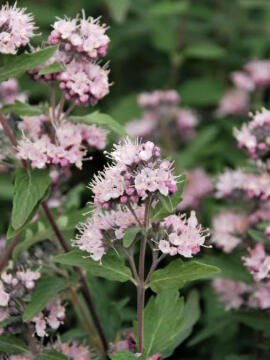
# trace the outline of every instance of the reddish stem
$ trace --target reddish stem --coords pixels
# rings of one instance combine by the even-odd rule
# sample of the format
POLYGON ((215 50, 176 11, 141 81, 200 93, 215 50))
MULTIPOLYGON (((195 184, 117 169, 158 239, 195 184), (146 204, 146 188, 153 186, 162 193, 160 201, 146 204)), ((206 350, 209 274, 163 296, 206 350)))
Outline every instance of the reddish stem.
POLYGON ((6 251, 5 255, 3 257, 0 262, 0 274, 8 262, 9 259, 11 255, 13 250, 16 245, 22 234, 22 232, 20 232, 14 237, 6 251))

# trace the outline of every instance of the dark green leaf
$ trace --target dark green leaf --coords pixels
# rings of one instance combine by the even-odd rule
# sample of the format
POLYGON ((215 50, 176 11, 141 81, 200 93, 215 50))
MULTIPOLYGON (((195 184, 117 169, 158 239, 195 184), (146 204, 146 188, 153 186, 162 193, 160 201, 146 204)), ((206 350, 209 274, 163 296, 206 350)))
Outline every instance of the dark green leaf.
POLYGON ((105 0, 110 12, 111 17, 118 23, 123 23, 126 18, 127 14, 131 4, 131 0, 105 0))
POLYGON ((6 354, 20 354, 29 352, 29 350, 26 346, 26 345, 19 337, 11 335, 0 335, 0 352, 4 352, 6 354))
POLYGON ((264 242, 266 239, 264 233, 260 231, 251 229, 248 232, 248 233, 252 239, 256 241, 257 242, 264 242))
POLYGON ((6 105, 3 106, 1 110, 4 113, 13 113, 20 116, 34 116, 41 115, 43 112, 41 108, 37 106, 33 106, 28 104, 29 103, 23 103, 17 100, 16 100, 14 104, 6 105))
POLYGON ((126 130, 116 121, 113 118, 106 114, 101 113, 97 111, 94 112, 88 115, 82 116, 71 116, 70 118, 72 121, 87 124, 89 125, 94 124, 107 127, 108 128, 112 131, 121 136, 127 136, 126 130))
POLYGON ((179 259, 171 262, 166 268, 155 271, 151 277, 149 285, 153 291, 158 292, 168 289, 178 289, 184 286, 186 282, 195 280, 208 278, 216 274, 220 271, 217 267, 200 263, 195 261, 183 262, 179 259))
POLYGON ((36 52, 28 54, 23 54, 18 56, 16 55, 12 55, 6 56, 5 66, 0 67, 0 83, 12 77, 18 77, 28 70, 31 70, 39 66, 44 64, 48 60, 49 60, 56 50, 57 50, 58 46, 51 46, 36 52))
POLYGON ((167 1, 159 2, 152 6, 150 11, 150 15, 155 17, 164 16, 176 15, 180 15, 187 12, 189 5, 188 1, 182 0, 183 1, 171 2, 167 1))
POLYGON ((60 353, 55 350, 45 350, 34 359, 36 360, 68 360, 68 357, 60 353))
POLYGON ((113 360, 135 360, 139 358, 134 354, 124 350, 120 351, 116 351, 116 354, 113 355, 109 355, 110 359, 113 360))
POLYGON ((65 254, 57 255, 54 259, 55 262, 67 265, 76 266, 80 267, 89 272, 91 275, 96 276, 103 277, 110 280, 124 282, 129 280, 133 281, 130 269, 126 266, 123 260, 116 254, 112 252, 107 254, 103 257, 101 262, 95 261, 90 258, 88 253, 79 250, 75 250, 65 254))
POLYGON ((144 312, 144 352, 147 359, 150 356, 163 351, 172 345, 176 337, 179 333, 183 319, 182 314, 184 307, 184 303, 183 298, 180 298, 177 290, 169 290, 162 292, 156 296, 152 296, 148 302, 144 312))
POLYGON ((56 295, 70 286, 72 282, 60 277, 54 276, 55 277, 50 276, 46 276, 41 278, 38 282, 33 292, 32 296, 31 301, 26 307, 23 316, 23 321, 28 321, 32 319, 35 315, 42 311, 51 300, 53 300, 56 295))
POLYGON ((189 57, 189 58, 210 59, 218 59, 225 56, 226 53, 224 48, 223 48, 217 44, 209 42, 210 43, 199 43, 190 45, 185 48, 185 56, 189 57))
POLYGON ((125 230, 125 234, 123 238, 123 244, 125 248, 128 248, 132 243, 138 233, 143 231, 144 230, 137 226, 133 226, 131 227, 130 227, 125 230))

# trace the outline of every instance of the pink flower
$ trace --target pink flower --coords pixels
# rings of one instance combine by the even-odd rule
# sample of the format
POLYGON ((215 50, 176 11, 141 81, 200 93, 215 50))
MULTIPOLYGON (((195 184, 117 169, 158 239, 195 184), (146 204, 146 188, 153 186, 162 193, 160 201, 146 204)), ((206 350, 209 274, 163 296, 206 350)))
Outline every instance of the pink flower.
POLYGON ((178 94, 175 90, 169 90, 165 91, 157 90, 151 93, 142 93, 142 94, 138 96, 138 102, 141 107, 144 108, 156 107, 162 104, 178 104, 180 100, 180 98, 178 94))
POLYGON ((167 239, 168 240, 164 239, 159 242, 159 250, 166 254, 170 252, 170 255, 176 255, 177 253, 185 257, 190 257, 200 251, 200 246, 204 246, 203 245, 207 236, 209 236, 209 231, 202 229, 201 225, 199 225, 194 211, 192 211, 188 219, 185 215, 179 216, 175 215, 167 216, 161 224, 161 226, 167 234, 167 239))
POLYGON ((10 298, 9 294, 6 292, 2 281, 0 281, 0 306, 3 306, 4 307, 8 305, 10 298))
POLYGON ((58 343, 60 344, 56 344, 52 347, 58 351, 67 356, 69 359, 74 360, 90 360, 92 359, 91 354, 88 348, 83 345, 82 345, 75 343, 70 344, 66 343, 58 343))
POLYGON ((176 124, 180 134, 185 138, 191 139, 195 134, 195 128, 199 121, 197 114, 195 112, 188 108, 181 108, 177 116, 176 124))
POLYGON ((18 50, 21 46, 25 46, 29 43, 31 38, 35 36, 34 32, 36 28, 33 22, 33 16, 30 14, 25 14, 25 8, 17 8, 15 3, 12 8, 7 4, 2 6, 0 10, 0 52, 4 54, 16 54, 18 50))
POLYGON ((213 188, 212 182, 206 173, 202 168, 197 168, 190 170, 187 174, 187 183, 184 190, 183 195, 182 194, 183 199, 179 205, 178 205, 177 209, 182 210, 188 208, 194 208, 199 206, 201 200, 212 192, 213 188))
POLYGON ((270 61, 268 60, 254 60, 245 65, 244 69, 249 75, 252 81, 256 86, 261 87, 268 86, 270 83, 270 61))
POLYGON ((231 76, 232 80, 235 86, 239 89, 245 91, 253 91, 255 88, 255 86, 251 78, 247 73, 240 71, 236 71, 231 74, 231 76))
POLYGON ((262 243, 258 243, 255 247, 255 248, 251 250, 250 248, 249 252, 249 256, 243 257, 244 263, 245 267, 246 266, 253 276, 255 281, 260 281, 269 277, 270 275, 270 256, 266 254, 264 246, 262 243))
POLYGON ((247 93, 242 90, 237 89, 233 89, 228 91, 227 91, 220 101, 218 111, 217 109, 217 114, 220 116, 234 115, 245 114, 248 112, 248 108, 249 98, 247 93))
POLYGON ((48 39, 51 44, 58 44, 67 52, 75 52, 91 59, 96 59, 105 56, 110 39, 105 33, 107 29, 105 24, 100 25, 99 20, 91 17, 86 18, 83 11, 81 19, 78 14, 75 19, 64 18, 66 19, 60 19, 53 24, 53 29, 54 29, 48 39))
POLYGON ((142 138, 149 137, 154 132, 157 126, 157 124, 156 120, 151 117, 146 117, 146 116, 140 120, 134 120, 127 123, 126 127, 125 127, 128 134, 132 137, 136 139, 137 138, 144 137, 142 138))
POLYGON ((27 98, 26 94, 20 91, 19 86, 17 79, 13 78, 8 79, 10 80, 5 81, 0 84, 0 104, 4 105, 8 104, 12 104, 17 100, 23 102, 25 102, 27 98))
POLYGON ((226 253, 230 253, 236 247, 241 243, 242 239, 241 237, 247 229, 248 225, 248 220, 246 216, 242 214, 236 212, 228 211, 223 211, 213 217, 213 233, 211 241, 219 248, 220 248, 226 253))
POLYGON ((19 271, 16 273, 17 277, 25 286, 28 290, 32 290, 35 286, 35 281, 39 279, 41 275, 38 271, 32 271, 29 269, 25 270, 27 271, 19 271))

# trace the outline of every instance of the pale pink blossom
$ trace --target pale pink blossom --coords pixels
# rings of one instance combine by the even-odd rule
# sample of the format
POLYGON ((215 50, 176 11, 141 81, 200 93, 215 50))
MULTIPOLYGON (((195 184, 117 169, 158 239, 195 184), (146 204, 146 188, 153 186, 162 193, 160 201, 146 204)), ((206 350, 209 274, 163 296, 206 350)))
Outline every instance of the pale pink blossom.
POLYGON ((199 206, 201 200, 212 192, 213 188, 212 181, 206 173, 203 168, 197 168, 190 170, 187 174, 187 181, 182 197, 183 199, 176 209, 182 210, 188 208, 194 208, 199 206))
POLYGON ((243 186, 245 176, 244 172, 240 169, 233 170, 227 169, 226 168, 225 172, 217 177, 215 186, 216 190, 216 196, 217 198, 221 198, 233 195, 234 191, 241 190, 243 186))
POLYGON ((242 71, 236 71, 232 73, 231 76, 232 81, 237 88, 247 92, 252 91, 255 89, 255 85, 253 82, 251 77, 246 73, 242 71))
POLYGON ((219 103, 219 106, 217 112, 218 116, 236 115, 247 114, 249 105, 249 99, 248 95, 245 91, 237 89, 231 89, 226 92, 222 98, 219 103))
POLYGON ((165 91, 159 90, 155 90, 154 92, 150 93, 143 93, 138 96, 138 102, 141 108, 151 108, 159 106, 162 104, 166 104, 164 105, 170 104, 177 105, 180 101, 180 97, 176 91, 174 90, 169 90, 165 91))
POLYGON ((255 60, 246 64, 244 68, 246 72, 247 72, 255 86, 260 87, 268 86, 270 83, 270 61, 268 60, 255 60))
POLYGON ((180 216, 176 215, 172 215, 165 218, 160 226, 166 230, 166 239, 162 239, 159 244, 159 250, 166 254, 174 255, 179 254, 185 257, 192 257, 192 255, 196 254, 200 251, 200 247, 204 245, 206 239, 209 235, 208 229, 203 229, 201 225, 199 225, 194 211, 193 210, 188 218, 184 215, 180 216))
POLYGON ((86 346, 73 342, 75 343, 68 344, 70 343, 61 343, 53 345, 53 348, 65 355, 71 360, 91 360, 92 358, 91 354, 88 348, 86 346))
POLYGON ((146 116, 139 120, 133 120, 127 123, 125 127, 127 132, 130 136, 134 138, 143 137, 143 138, 148 137, 154 132, 157 127, 157 120, 152 118, 154 117, 146 116))
POLYGON ((41 276, 40 272, 36 271, 32 271, 29 269, 25 270, 27 271, 19 271, 16 273, 17 277, 25 286, 29 291, 35 287, 35 281, 39 279, 41 276))
POLYGON ((13 78, 11 78, 6 81, 2 82, 0 85, 0 104, 2 105, 13 104, 16 100, 21 102, 25 102, 27 98, 26 94, 20 91, 19 85, 17 79, 13 78))
POLYGON ((255 281, 260 281, 269 277, 270 275, 270 257, 265 251, 264 245, 262 243, 258 243, 254 248, 249 250, 249 256, 247 256, 243 257, 244 263, 253 276, 255 281))
POLYGON ((4 285, 2 281, 0 281, 0 306, 6 307, 8 305, 10 298, 9 294, 5 291, 4 285))
POLYGON ((180 134, 182 135, 184 139, 191 139, 195 134, 195 128, 197 125, 199 121, 198 116, 194 111, 188 108, 180 108, 180 109, 177 115, 176 124, 180 134))
POLYGON ((7 54, 16 54, 18 50, 21 46, 25 46, 29 43, 31 38, 35 36, 34 32, 36 28, 33 21, 33 15, 25 13, 26 8, 17 8, 16 3, 12 7, 7 4, 2 6, 0 10, 0 53, 7 54))
POLYGON ((229 253, 233 251, 235 247, 236 247, 242 242, 242 238, 247 229, 248 225, 248 219, 246 215, 231 211, 223 211, 214 216, 213 221, 213 231, 211 240, 217 247, 222 249, 225 253, 229 253))

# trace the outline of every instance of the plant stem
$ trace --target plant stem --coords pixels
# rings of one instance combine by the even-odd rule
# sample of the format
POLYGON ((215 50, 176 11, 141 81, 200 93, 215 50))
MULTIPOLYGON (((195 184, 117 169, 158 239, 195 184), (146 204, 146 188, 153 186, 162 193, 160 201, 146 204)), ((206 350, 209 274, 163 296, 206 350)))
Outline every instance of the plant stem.
POLYGON ((52 84, 50 86, 51 103, 52 111, 52 117, 54 121, 55 119, 55 84, 53 81, 52 84))
POLYGON ((62 114, 65 102, 65 98, 64 93, 61 97, 59 104, 59 106, 57 114, 57 118, 59 121, 61 114, 62 114))
POLYGON ((144 326, 144 313, 145 291, 144 280, 145 262, 146 242, 147 242, 145 237, 144 237, 141 242, 140 250, 139 263, 139 281, 137 287, 137 305, 138 327, 138 345, 139 343, 138 349, 139 353, 143 353, 143 348, 144 326))
POLYGON ((0 274, 4 268, 8 262, 8 261, 13 250, 16 245, 22 234, 22 232, 20 232, 14 237, 9 246, 7 249, 6 253, 5 253, 0 262, 0 274))
MULTIPOLYGON (((99 335, 104 348, 104 353, 106 353, 108 349, 108 343, 107 341, 96 311, 95 306, 88 288, 86 280, 82 271, 78 268, 74 266, 74 270, 79 274, 81 286, 82 295, 83 295, 90 312, 99 335)), ((61 232, 45 200, 42 204, 43 209, 50 223, 50 224, 54 231, 57 238, 65 252, 69 252, 69 246, 61 232)), ((15 147, 17 147, 17 141, 13 133, 1 113, 0 114, 0 121, 6 134, 10 140, 11 144, 15 147)), ((22 166, 27 170, 27 163, 25 160, 21 160, 22 166)), ((62 96, 60 103, 60 109, 64 104, 65 100, 62 96)))

